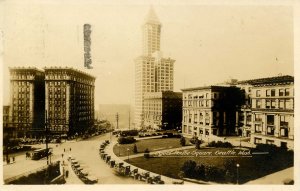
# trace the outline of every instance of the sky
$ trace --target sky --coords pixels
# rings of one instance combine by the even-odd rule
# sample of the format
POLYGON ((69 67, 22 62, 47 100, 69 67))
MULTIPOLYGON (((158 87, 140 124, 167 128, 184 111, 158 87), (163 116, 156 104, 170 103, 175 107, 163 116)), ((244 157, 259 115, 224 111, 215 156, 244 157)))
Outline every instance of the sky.
MULTIPOLYGON (((168 1, 161 3, 157 1, 113 1, 38 1, 30 0, 16 1, 0 1, 3 16, 2 24, 3 36, 3 84, 4 90, 9 90, 9 75, 8 68, 18 66, 43 68, 52 66, 71 67, 90 73, 96 77, 95 90, 95 104, 134 104, 134 59, 142 54, 142 31, 141 27, 151 5, 153 7, 162 25, 161 48, 164 57, 169 57, 176 60, 174 67, 174 91, 179 91, 183 88, 216 84, 232 78, 242 80, 283 75, 294 75, 293 20, 293 7, 283 5, 245 5, 201 4, 191 1, 172 3, 168 1), (91 50, 93 69, 85 69, 83 59, 83 35, 82 30, 85 23, 92 24, 91 39, 92 43, 91 50)), ((3 91, 3 104, 9 104, 9 91, 3 91)))

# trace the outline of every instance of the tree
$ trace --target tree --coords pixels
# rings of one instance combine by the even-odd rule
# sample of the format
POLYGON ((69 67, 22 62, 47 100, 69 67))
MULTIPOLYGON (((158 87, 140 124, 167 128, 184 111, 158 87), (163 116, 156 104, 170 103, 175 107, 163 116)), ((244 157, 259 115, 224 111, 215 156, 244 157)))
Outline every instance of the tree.
POLYGON ((181 146, 185 146, 186 144, 185 136, 184 138, 183 135, 180 139, 180 144, 181 146))
POLYGON ((195 147, 196 149, 200 149, 200 140, 197 138, 195 141, 195 147))
POLYGON ((134 145, 133 150, 134 153, 138 153, 137 147, 135 143, 134 145))

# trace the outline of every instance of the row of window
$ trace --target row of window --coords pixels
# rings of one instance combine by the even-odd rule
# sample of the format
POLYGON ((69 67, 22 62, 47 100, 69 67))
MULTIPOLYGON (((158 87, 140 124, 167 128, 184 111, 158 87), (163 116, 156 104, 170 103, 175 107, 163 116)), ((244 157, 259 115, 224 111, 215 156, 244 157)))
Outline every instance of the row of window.
POLYGON ((265 92, 264 96, 265 95, 267 97, 283 96, 290 96, 290 89, 288 88, 282 88, 280 89, 266 89, 265 91, 261 90, 256 90, 256 97, 259 97, 263 96, 263 92, 265 92))
POLYGON ((253 99, 252 104, 253 108, 257 108, 274 109, 293 109, 293 104, 292 100, 286 99, 278 99, 280 100, 272 99, 266 99, 263 106, 262 102, 263 103, 261 99, 253 99))
MULTIPOLYGON (((210 107, 210 102, 210 100, 206 100, 194 101, 188 101, 184 100, 183 102, 183 106, 185 107, 189 106, 190 107, 210 107)), ((211 106, 213 106, 213 101, 211 101, 212 105, 211 103, 211 106)))

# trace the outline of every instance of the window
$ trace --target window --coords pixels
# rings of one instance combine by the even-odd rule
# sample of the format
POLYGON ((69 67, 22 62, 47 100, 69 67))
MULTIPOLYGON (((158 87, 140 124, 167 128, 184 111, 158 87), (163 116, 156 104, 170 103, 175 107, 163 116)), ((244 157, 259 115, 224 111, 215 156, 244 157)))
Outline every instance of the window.
POLYGON ((267 134, 270 135, 274 135, 274 126, 267 126, 267 134))
POLYGON ((273 110, 276 106, 276 104, 275 100, 271 100, 271 108, 273 108, 273 110))
POLYGON ((262 132, 262 128, 261 125, 257 124, 255 124, 255 132, 257 133, 261 133, 262 132))
POLYGON ((260 138, 254 138, 254 143, 256 144, 260 144, 262 141, 262 139, 260 138))
POLYGON ((291 105, 291 101, 289 100, 285 100, 285 108, 288 109, 292 109, 291 105))
POLYGON ((261 100, 256 100, 256 108, 261 108, 261 100))
POLYGON ((203 134, 203 129, 201 128, 199 128, 199 134, 203 134))
POLYGON ((279 109, 284 109, 285 107, 285 101, 283 100, 279 100, 279 109))
POLYGON ((271 96, 274 97, 276 93, 275 89, 272 89, 271 92, 271 96))
POLYGON ((284 96, 284 89, 279 89, 279 96, 284 96))
POLYGON ((286 89, 285 90, 285 96, 289 96, 290 94, 290 92, 288 88, 286 89))
POLYGON ((199 118, 200 124, 203 124, 203 115, 204 114, 200 113, 199 118))
POLYGON ((271 100, 266 100, 266 108, 271 108, 271 100))
POLYGON ((274 141, 272 140, 266 140, 266 144, 273 145, 274 143, 274 141))
POLYGON ((256 97, 260 97, 261 96, 261 92, 262 91, 258 90, 256 92, 256 97))
POLYGON ((192 114, 189 114, 189 123, 191 123, 192 114))
POLYGON ((269 97, 271 96, 271 91, 272 90, 268 89, 266 91, 266 96, 269 97))
POLYGON ((274 125, 274 115, 267 115, 267 125, 274 125))
POLYGON ((192 132, 192 127, 190 125, 188 128, 188 133, 191 134, 192 132))
POLYGON ((280 118, 280 126, 283 127, 288 128, 288 117, 284 115, 281 115, 280 118))
POLYGON ((198 118, 196 113, 195 115, 194 113, 194 123, 197 123, 198 118))
POLYGON ((209 100, 206 100, 206 107, 209 107, 209 100))
POLYGON ((262 121, 262 115, 258 114, 255 114, 254 119, 255 117, 255 121, 262 121))

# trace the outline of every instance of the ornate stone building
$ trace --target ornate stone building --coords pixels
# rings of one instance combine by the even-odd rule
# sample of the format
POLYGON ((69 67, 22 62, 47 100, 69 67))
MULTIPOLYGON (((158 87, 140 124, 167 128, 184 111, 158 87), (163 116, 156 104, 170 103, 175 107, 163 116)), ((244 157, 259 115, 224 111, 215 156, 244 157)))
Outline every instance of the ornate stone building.
POLYGON ((45 111, 45 93, 44 72, 35 68, 26 68, 10 68, 10 85, 11 89, 10 114, 9 128, 12 128, 11 132, 13 137, 31 137, 40 136, 44 129, 45 111))
POLYGON ((50 130, 51 134, 65 134, 72 135, 76 133, 80 134, 90 127, 92 127, 94 122, 94 99, 95 77, 88 74, 72 68, 61 68, 53 67, 51 68, 45 68, 45 90, 46 98, 45 105, 48 117, 48 123, 50 130))
POLYGON ((164 91, 166 92, 156 92, 146 93, 144 99, 144 108, 145 126, 148 127, 155 129, 178 129, 181 127, 182 117, 182 93, 180 92, 164 91))
POLYGON ((242 104, 244 100, 241 93, 240 89, 236 87, 216 86, 206 86, 202 87, 190 88, 183 89, 183 110, 182 133, 186 136, 196 136, 202 139, 208 139, 212 135, 230 135, 236 133, 237 123, 237 113, 242 104))

